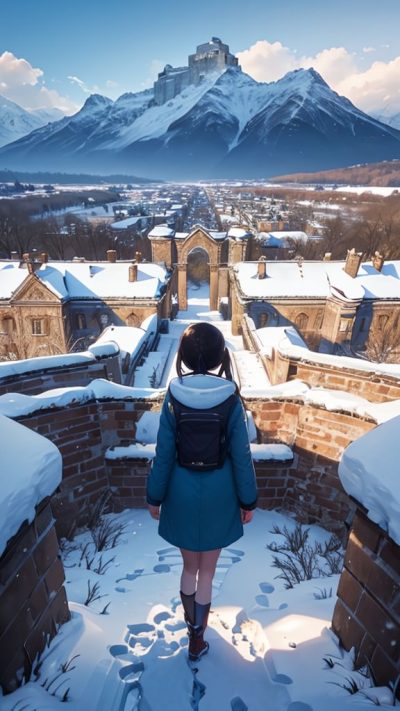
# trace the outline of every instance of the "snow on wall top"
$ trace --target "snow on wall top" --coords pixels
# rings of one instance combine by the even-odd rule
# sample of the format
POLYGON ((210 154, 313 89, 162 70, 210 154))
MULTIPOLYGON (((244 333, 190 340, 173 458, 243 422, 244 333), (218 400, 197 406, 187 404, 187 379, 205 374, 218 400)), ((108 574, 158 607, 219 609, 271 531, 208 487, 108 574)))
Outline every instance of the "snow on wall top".
POLYGON ((255 340, 260 343, 260 353, 272 358, 272 348, 277 349, 281 355, 298 360, 302 360, 320 365, 326 365, 340 370, 345 369, 356 371, 368 372, 372 374, 380 374, 396 378, 400 378, 400 364, 382 363, 377 363, 358 358, 320 353, 309 350, 305 343, 294 327, 265 327, 254 331, 255 340))
MULTIPOLYGON (((50 262, 41 266, 35 273, 39 280, 53 292, 60 299, 76 298, 93 299, 105 297, 130 298, 155 298, 159 293, 160 285, 165 282, 167 275, 166 269, 161 265, 150 263, 139 263, 137 270, 137 281, 129 282, 129 263, 119 262, 114 263, 104 262, 50 262)), ((0 266, 0 299, 9 299, 21 285, 28 275, 27 270, 20 268, 18 262, 10 262, 0 266)))
POLYGON ((157 225, 149 232, 148 236, 151 240, 152 237, 173 237, 174 235, 174 230, 167 225, 165 224, 159 224, 161 225, 157 225))
POLYGON ((62 460, 60 452, 54 444, 44 437, 0 414, 0 447, 2 455, 0 498, 0 556, 4 551, 9 539, 17 533, 24 520, 33 521, 35 514, 35 508, 45 497, 50 496, 61 482, 62 472, 62 460))
POLYGON ((245 297, 260 298, 283 297, 327 298, 331 294, 332 290, 344 300, 357 300, 373 298, 392 299, 400 299, 400 262, 387 262, 380 273, 370 263, 361 264, 357 277, 353 278, 344 271, 345 262, 289 261, 268 261, 266 265, 267 278, 259 279, 257 275, 257 262, 244 262, 236 264, 235 269, 241 290, 245 297))
POLYGON ((339 476, 343 486, 347 493, 352 496, 366 508, 368 517, 386 531, 395 542, 400 546, 400 496, 399 473, 400 444, 399 440, 400 422, 399 415, 372 430, 350 444, 343 453, 339 466, 339 476))
POLYGON ((95 352, 88 352, 66 354, 31 358, 14 361, 8 361, 0 362, 0 379, 41 370, 57 368, 82 364, 87 365, 88 363, 97 361, 95 352))
POLYGON ((29 415, 37 411, 45 409, 66 407, 72 404, 82 403, 92 400, 131 400, 146 399, 155 400, 165 393, 165 389, 140 388, 121 385, 104 379, 95 379, 87 386, 80 386, 52 389, 36 395, 26 395, 19 393, 7 393, 0 396, 0 414, 5 415, 11 418, 16 418, 29 415))

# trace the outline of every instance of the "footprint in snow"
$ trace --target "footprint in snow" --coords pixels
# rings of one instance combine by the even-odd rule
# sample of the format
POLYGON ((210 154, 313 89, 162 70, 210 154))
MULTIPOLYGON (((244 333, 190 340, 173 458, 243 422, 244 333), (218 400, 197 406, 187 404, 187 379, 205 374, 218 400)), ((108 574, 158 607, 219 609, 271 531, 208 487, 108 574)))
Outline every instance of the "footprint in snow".
POLYGON ((272 583, 264 582, 260 582, 259 585, 259 587, 262 593, 273 593, 275 589, 274 585, 270 584, 272 583))

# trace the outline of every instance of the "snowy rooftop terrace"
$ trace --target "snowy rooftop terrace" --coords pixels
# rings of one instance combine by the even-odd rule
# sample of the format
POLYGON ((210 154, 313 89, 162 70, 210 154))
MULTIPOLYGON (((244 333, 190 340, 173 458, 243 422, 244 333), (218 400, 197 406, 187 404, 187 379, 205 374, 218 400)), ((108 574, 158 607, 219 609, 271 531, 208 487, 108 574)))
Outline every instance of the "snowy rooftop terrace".
MULTIPOLYGON (((40 267, 35 273, 42 283, 60 299, 81 298, 115 297, 120 298, 156 298, 159 294, 161 285, 166 281, 167 275, 166 269, 158 264, 148 263, 139 263, 137 269, 137 281, 129 282, 129 262, 48 262, 40 267)), ((20 267, 18 261, 0 263, 0 299, 10 299, 22 284, 28 275, 28 270, 20 267)))
POLYGON ((257 273, 257 262, 242 262, 237 264, 234 269, 242 292, 245 297, 263 299, 276 297, 289 298, 293 297, 316 298, 328 298, 332 293, 343 300, 382 299, 400 299, 400 261, 385 262, 381 272, 377 271, 370 263, 362 263, 355 279, 344 271, 345 261, 334 262, 324 261, 295 261, 268 261, 266 265, 266 278, 259 279, 257 273))

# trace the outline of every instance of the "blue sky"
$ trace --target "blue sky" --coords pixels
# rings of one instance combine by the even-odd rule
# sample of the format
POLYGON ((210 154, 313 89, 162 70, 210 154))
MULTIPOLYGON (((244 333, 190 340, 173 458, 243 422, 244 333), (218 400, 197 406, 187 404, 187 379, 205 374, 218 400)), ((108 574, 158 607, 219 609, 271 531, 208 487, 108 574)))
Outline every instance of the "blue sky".
POLYGON ((189 53, 213 35, 221 37, 239 57, 243 68, 259 80, 272 81, 296 66, 315 66, 331 85, 366 110, 384 108, 400 110, 399 84, 400 70, 400 0, 337 0, 330 2, 326 0, 230 0, 173 0, 162 2, 158 0, 31 0, 2 0, 0 19, 0 93, 28 108, 57 105, 70 111, 82 105, 89 93, 98 92, 116 98, 126 91, 138 91, 149 86, 166 62, 176 65, 185 64, 189 53))

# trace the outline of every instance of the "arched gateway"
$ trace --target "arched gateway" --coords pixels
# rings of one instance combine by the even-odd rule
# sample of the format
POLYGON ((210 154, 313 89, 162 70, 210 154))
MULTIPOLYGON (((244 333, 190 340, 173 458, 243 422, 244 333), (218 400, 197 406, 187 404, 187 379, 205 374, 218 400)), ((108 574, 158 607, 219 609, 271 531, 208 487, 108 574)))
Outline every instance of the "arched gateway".
POLYGON ((243 261, 246 247, 246 240, 230 239, 225 232, 209 232, 199 225, 195 225, 189 234, 185 233, 176 233, 165 225, 158 225, 149 233, 152 249, 152 262, 164 261, 168 268, 176 269, 178 302, 180 310, 187 310, 187 272, 188 256, 194 249, 201 248, 207 253, 209 266, 210 280, 210 310, 218 310, 219 300, 228 295, 228 263, 243 261))

